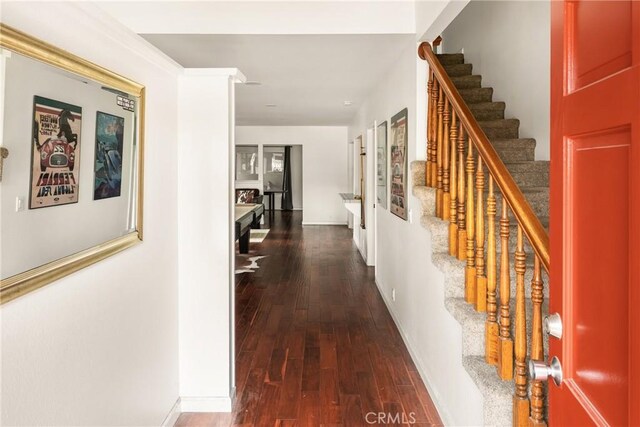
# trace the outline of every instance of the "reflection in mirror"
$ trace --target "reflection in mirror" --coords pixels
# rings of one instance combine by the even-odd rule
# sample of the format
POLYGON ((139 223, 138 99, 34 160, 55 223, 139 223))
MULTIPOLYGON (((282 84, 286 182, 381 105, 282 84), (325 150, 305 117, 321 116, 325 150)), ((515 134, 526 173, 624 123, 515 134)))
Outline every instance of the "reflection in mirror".
POLYGON ((139 112, 143 107, 143 87, 92 64, 3 26, 0 72, 0 99, 3 109, 0 119, 0 146, 10 154, 4 161, 0 191, 1 207, 0 276, 2 280, 2 303, 129 247, 141 238, 141 180, 138 173, 141 168, 141 127, 139 112), (23 44, 12 40, 28 40, 23 44))
POLYGON ((1 198, 2 213, 1 220, 2 270, 0 275, 3 279, 126 234, 135 228, 134 171, 136 102, 125 94, 102 87, 99 83, 87 80, 18 54, 4 55, 5 83, 3 145, 12 155, 4 164, 1 198), (124 95, 130 104, 126 110, 117 100, 124 95))

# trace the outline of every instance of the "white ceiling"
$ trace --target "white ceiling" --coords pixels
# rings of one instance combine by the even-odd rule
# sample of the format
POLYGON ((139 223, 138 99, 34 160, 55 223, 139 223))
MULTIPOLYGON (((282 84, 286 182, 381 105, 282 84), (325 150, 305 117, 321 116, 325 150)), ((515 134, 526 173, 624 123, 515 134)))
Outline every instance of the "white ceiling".
MULTIPOLYGON (((136 33, 143 34, 416 34, 415 4, 413 0, 276 0, 234 0, 230 1, 212 0, 189 1, 183 0, 143 1, 130 0, 124 1, 96 1, 98 6, 136 33)), ((434 8, 439 8, 438 3, 445 3, 450 0, 430 0, 434 8)))
POLYGON ((236 95, 237 125, 348 125, 359 107, 377 82, 388 72, 403 50, 415 44, 415 34, 335 35, 226 35, 204 34, 148 34, 142 36, 186 68, 232 67, 239 68, 249 81, 261 81, 261 86, 238 85, 236 95), (343 105, 344 101, 352 101, 353 105, 347 108, 343 105), (266 104, 277 104, 275 108, 266 107, 266 104))

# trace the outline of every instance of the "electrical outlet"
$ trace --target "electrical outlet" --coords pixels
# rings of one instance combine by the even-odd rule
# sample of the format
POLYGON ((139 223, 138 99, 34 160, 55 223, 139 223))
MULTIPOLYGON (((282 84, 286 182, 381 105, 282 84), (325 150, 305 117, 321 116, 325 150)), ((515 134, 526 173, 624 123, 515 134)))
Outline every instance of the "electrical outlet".
POLYGON ((394 301, 395 303, 396 299, 396 291, 394 287, 392 290, 392 301, 394 301))
POLYGON ((16 197, 15 207, 15 211, 18 212, 23 211, 25 202, 24 197, 16 197))

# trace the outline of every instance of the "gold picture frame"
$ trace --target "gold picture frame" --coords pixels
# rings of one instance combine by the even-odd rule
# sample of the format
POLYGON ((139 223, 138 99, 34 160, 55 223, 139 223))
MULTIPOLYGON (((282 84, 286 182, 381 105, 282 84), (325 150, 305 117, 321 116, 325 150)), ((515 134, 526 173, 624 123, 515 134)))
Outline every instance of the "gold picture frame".
POLYGON ((137 137, 138 150, 136 164, 137 171, 136 214, 135 230, 116 238, 99 244, 90 248, 61 258, 7 278, 0 280, 0 304, 6 303, 84 268, 142 242, 143 236, 144 180, 144 137, 145 115, 145 87, 140 84, 77 56, 1 23, 0 24, 0 47, 85 78, 90 79, 108 87, 139 98, 138 103, 139 107, 137 121, 138 130, 137 137))

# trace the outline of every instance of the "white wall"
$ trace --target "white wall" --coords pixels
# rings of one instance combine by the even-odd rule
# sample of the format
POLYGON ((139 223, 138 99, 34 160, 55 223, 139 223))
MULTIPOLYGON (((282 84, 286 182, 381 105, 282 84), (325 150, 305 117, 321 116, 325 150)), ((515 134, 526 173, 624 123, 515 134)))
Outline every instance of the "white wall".
POLYGON ((178 139, 179 187, 179 297, 180 391, 182 411, 215 412, 230 411, 233 391, 233 348, 232 328, 233 322, 233 284, 234 242, 232 222, 234 205, 231 185, 234 175, 235 156, 233 138, 235 120, 233 80, 237 72, 212 69, 187 69, 179 81, 179 135, 178 139), (211 159, 216 159, 215 167, 211 167, 211 159))
MULTIPOLYGON (((5 94, 5 124, 2 145, 8 149, 11 157, 4 164, 1 196, 2 260, 1 277, 5 278, 39 266, 123 235, 129 229, 130 181, 134 115, 116 105, 116 94, 101 89, 99 84, 85 84, 37 61, 13 53, 6 61, 6 74, 7 84, 5 94), (75 171, 78 177, 78 203, 34 209, 29 209, 32 149, 29 129, 33 122, 34 95, 40 96, 82 107, 81 132, 75 171), (96 110, 125 118, 124 146, 121 191, 120 196, 101 200, 94 200, 94 168, 96 137, 96 110), (16 213, 16 198, 22 198, 24 209, 16 213)), ((36 171, 40 174, 39 166, 36 171)))
POLYGON ((245 145, 265 144, 270 145, 301 145, 303 158, 302 165, 302 180, 303 188, 302 197, 304 202, 303 217, 303 224, 347 224, 347 212, 338 193, 349 191, 345 148, 347 144, 347 128, 339 126, 331 127, 305 126, 236 126, 236 144, 245 145))
MULTIPOLYGON (((483 419, 481 395, 462 366, 462 339, 460 326, 444 307, 444 287, 443 276, 431 262, 431 235, 420 224, 421 203, 411 195, 411 174, 409 173, 408 185, 409 215, 410 221, 405 221, 390 213, 388 209, 376 208, 376 241, 377 245, 376 282, 405 340, 446 425, 480 425, 483 419), (392 289, 396 289, 396 300, 392 301, 392 289)), ((395 114, 407 106, 409 125, 409 162, 418 159, 424 159, 425 143, 425 111, 426 65, 417 56, 417 47, 410 42, 402 51, 395 66, 379 84, 361 108, 349 129, 350 139, 364 132, 370 123, 388 121, 395 114)))
POLYGON ((415 0, 416 35, 419 40, 424 41, 431 42, 436 39, 449 24, 471 0, 415 0))
POLYGON ((494 88, 493 100, 506 102, 505 118, 520 118, 520 137, 537 139, 536 158, 542 160, 549 160, 550 56, 550 2, 540 1, 471 1, 466 7, 443 32, 443 46, 446 53, 455 53, 464 50, 465 61, 473 64, 473 74, 482 74, 482 86, 494 88))
POLYGON ((148 426, 161 424, 178 397, 177 179, 177 67, 135 35, 85 4, 2 2, 2 22, 40 38, 106 67, 145 85, 147 90, 145 173, 145 239, 143 243, 0 307, 1 341, 2 406, 1 425, 129 425, 148 426))

